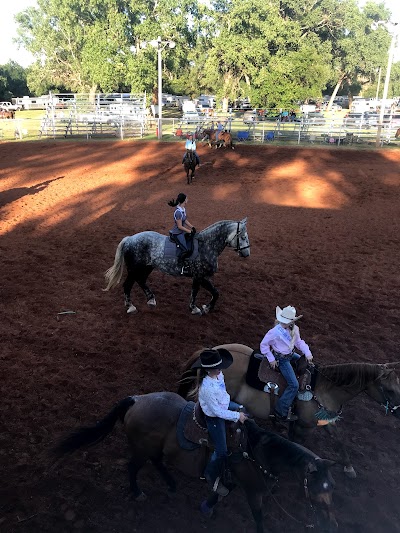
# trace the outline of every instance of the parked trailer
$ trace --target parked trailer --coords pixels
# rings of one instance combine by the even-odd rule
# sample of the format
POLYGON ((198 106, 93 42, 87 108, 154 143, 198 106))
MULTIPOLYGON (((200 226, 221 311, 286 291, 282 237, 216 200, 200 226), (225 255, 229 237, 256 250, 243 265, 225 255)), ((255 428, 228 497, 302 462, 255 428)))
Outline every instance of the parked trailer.
POLYGON ((21 98, 13 98, 12 100, 13 104, 18 105, 22 109, 30 110, 34 109, 38 109, 45 110, 49 104, 49 95, 44 95, 46 96, 34 97, 25 96, 21 98))

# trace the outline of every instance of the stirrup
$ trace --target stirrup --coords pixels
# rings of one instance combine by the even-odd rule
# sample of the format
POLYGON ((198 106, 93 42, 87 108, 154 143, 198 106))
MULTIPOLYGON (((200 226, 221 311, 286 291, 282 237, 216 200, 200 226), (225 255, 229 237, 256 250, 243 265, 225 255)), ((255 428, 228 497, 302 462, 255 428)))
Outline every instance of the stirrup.
POLYGON ((229 489, 221 482, 221 478, 219 477, 217 477, 214 483, 213 488, 213 492, 215 492, 221 496, 227 496, 229 493, 229 489))

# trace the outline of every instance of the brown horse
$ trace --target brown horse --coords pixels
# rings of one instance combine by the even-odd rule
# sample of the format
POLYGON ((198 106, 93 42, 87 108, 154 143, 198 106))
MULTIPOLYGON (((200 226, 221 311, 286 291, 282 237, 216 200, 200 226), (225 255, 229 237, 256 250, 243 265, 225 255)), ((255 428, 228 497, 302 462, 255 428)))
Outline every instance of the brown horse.
MULTIPOLYGON (((400 383, 399 379, 400 363, 379 364, 353 363, 355 364, 336 364, 318 368, 313 397, 310 401, 296 401, 295 408, 299 421, 291 424, 289 437, 302 441, 305 431, 317 427, 318 421, 315 415, 322 410, 333 414, 339 420, 342 406, 360 393, 365 392, 385 409, 386 413, 390 412, 400 419, 400 383)), ((234 401, 244 405, 251 414, 260 419, 268 419, 270 412, 270 394, 250 387, 246 382, 246 375, 252 348, 241 344, 229 344, 216 347, 226 349, 232 354, 234 362, 224 373, 227 390, 234 401)), ((352 465, 345 445, 338 432, 336 424, 327 424, 322 427, 328 431, 340 452, 341 458, 339 462, 344 465, 344 472, 350 477, 357 477, 352 465)), ((191 365, 198 357, 200 352, 196 352, 186 364, 183 382, 178 392, 187 398, 190 390, 193 385, 195 371, 190 369, 191 365)))
POLYGON ((14 119, 15 117, 15 111, 13 110, 0 109, 0 119, 14 119))
MULTIPOLYGON (((61 442, 55 450, 58 457, 76 450, 82 447, 97 443, 110 433, 118 419, 123 423, 133 457, 129 464, 130 487, 138 501, 144 500, 146 497, 137 484, 137 473, 149 459, 159 472, 170 490, 174 491, 176 487, 174 480, 163 462, 165 460, 187 474, 198 477, 203 471, 207 460, 205 447, 199 447, 191 451, 181 448, 178 443, 177 426, 180 415, 187 403, 181 396, 167 391, 129 397, 122 400, 101 420, 95 426, 80 428, 61 442)), ((241 486, 244 490, 257 526, 257 533, 263 533, 262 514, 262 493, 271 489, 271 482, 282 471, 294 471, 299 476, 305 495, 316 508, 323 527, 330 531, 337 528, 337 523, 332 510, 332 493, 335 485, 329 470, 334 462, 322 459, 309 450, 280 436, 260 428, 252 421, 247 420, 244 426, 247 431, 247 450, 239 449, 230 462, 234 482, 241 486)), ((213 492, 210 497, 202 503, 200 509, 205 515, 210 516, 219 496, 213 492)))
POLYGON ((209 146, 217 148, 222 147, 234 149, 231 133, 225 130, 219 132, 218 141, 216 137, 216 131, 209 129, 204 129, 202 132, 202 140, 207 142, 209 146))
POLYGON ((398 128, 395 134, 395 138, 397 139, 400 138, 400 128, 398 128))

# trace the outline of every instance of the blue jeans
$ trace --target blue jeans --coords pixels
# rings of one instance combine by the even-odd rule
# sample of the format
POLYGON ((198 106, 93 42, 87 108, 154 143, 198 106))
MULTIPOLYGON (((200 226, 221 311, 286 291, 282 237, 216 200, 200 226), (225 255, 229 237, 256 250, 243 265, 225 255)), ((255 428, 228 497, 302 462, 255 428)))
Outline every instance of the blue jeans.
MULTIPOLYGON (((221 475, 227 455, 225 420, 221 418, 206 416, 206 420, 207 428, 215 449, 205 470, 205 476, 208 482, 214 482, 217 477, 221 475)), ((235 402, 229 402, 229 410, 235 411, 239 409, 241 406, 235 402)))
POLYGON ((186 233, 187 232, 183 232, 179 234, 174 235, 176 236, 174 237, 179 241, 182 253, 184 251, 188 251, 188 247, 187 242, 185 237, 186 233))
POLYGON ((288 411, 294 400, 297 394, 299 387, 298 381, 295 374, 290 362, 292 360, 300 359, 300 355, 294 352, 291 357, 285 358, 275 357, 278 362, 280 371, 287 383, 287 386, 282 395, 277 402, 275 409, 279 415, 285 417, 288 415, 288 411))

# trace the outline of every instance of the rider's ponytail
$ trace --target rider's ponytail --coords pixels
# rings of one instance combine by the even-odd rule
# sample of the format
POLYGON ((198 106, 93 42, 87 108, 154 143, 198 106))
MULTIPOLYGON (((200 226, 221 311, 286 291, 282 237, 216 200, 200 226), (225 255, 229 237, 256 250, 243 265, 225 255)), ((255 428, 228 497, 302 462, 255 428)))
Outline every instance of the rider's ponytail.
POLYGON ((187 196, 183 193, 179 193, 176 200, 173 199, 170 201, 168 203, 169 206, 175 207, 179 204, 181 204, 186 200, 187 196))

